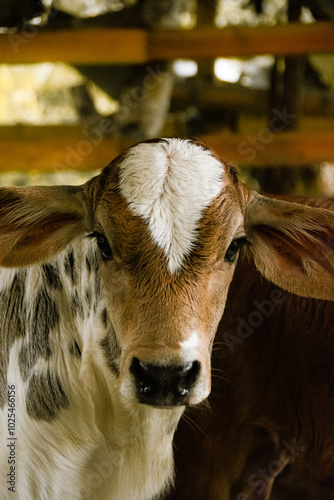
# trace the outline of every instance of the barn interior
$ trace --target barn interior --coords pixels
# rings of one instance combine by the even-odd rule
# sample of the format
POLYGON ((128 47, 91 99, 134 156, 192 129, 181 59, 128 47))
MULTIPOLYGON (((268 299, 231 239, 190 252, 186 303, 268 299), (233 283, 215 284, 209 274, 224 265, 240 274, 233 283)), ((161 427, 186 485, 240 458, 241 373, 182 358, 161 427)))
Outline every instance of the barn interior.
POLYGON ((159 136, 197 137, 215 150, 220 157, 238 167, 241 177, 256 190, 273 193, 334 196, 334 0, 80 0, 2 0, 0 7, 0 185, 53 184, 80 184, 93 175, 130 145, 142 140, 159 136))

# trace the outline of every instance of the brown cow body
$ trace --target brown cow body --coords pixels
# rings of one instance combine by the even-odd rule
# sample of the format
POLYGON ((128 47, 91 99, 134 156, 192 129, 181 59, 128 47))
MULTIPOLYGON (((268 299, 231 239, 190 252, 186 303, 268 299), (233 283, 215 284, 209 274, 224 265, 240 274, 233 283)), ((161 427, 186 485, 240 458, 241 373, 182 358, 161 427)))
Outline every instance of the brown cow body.
MULTIPOLYGON (((187 500, 334 500, 334 302, 303 298, 288 293, 262 278, 244 252, 239 261, 229 292, 225 312, 217 333, 213 351, 212 368, 212 392, 209 398, 209 408, 189 409, 179 426, 175 441, 176 457, 176 491, 168 498, 187 500)), ((334 203, 326 202, 321 205, 334 209, 334 203)))

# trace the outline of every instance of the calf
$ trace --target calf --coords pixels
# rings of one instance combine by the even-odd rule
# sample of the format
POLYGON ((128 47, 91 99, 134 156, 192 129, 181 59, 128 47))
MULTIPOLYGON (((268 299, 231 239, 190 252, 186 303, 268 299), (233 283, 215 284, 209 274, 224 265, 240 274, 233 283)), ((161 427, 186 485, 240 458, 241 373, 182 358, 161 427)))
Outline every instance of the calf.
MULTIPOLYGON (((205 408, 200 407, 186 413, 179 426, 175 439, 177 480, 175 491, 168 498, 175 500, 305 500, 334 500, 334 302, 300 297, 291 294, 262 278, 246 248, 241 252, 233 280, 230 287, 224 314, 217 331, 212 355, 212 390, 205 408)), ((302 200, 298 202, 321 205, 334 211, 334 201, 302 200)), ((294 278, 287 275, 284 289, 294 278)), ((328 243, 333 249, 334 241, 329 236, 328 243)), ((319 256, 315 247, 314 258, 318 260, 319 256)), ((303 289, 295 290, 302 295, 303 289)), ((334 273, 329 265, 328 272, 334 273)), ((291 251, 298 250, 298 244, 291 251)))
POLYGON ((238 181, 233 169, 220 161, 212 151, 196 141, 176 139, 160 139, 138 144, 116 159, 96 177, 80 187, 0 188, 0 330, 1 336, 0 423, 0 498, 7 499, 15 492, 20 499, 76 499, 149 500, 164 494, 173 480, 172 437, 185 406, 196 405, 208 397, 211 386, 211 351, 214 335, 223 312, 240 247, 247 245, 258 269, 266 278, 294 293, 325 298, 334 296, 332 243, 334 234, 334 216, 331 212, 262 197, 238 181))

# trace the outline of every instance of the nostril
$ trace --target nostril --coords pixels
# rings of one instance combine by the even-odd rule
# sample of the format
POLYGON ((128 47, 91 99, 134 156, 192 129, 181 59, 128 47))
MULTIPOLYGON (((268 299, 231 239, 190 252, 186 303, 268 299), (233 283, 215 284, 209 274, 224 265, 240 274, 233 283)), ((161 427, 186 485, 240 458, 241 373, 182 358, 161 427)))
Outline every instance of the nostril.
POLYGON ((198 376, 200 372, 200 364, 198 361, 194 361, 186 364, 183 369, 183 377, 181 377, 181 379, 179 387, 180 392, 183 396, 187 391, 188 393, 190 390, 195 384, 197 380, 198 376))
POLYGON ((147 372, 147 364, 135 357, 134 357, 131 364, 130 368, 130 372, 136 376, 139 375, 145 375, 147 372))
POLYGON ((149 373, 149 365, 135 357, 134 356, 130 367, 130 371, 134 376, 136 380, 137 387, 140 392, 146 394, 153 390, 154 381, 153 377, 149 373))

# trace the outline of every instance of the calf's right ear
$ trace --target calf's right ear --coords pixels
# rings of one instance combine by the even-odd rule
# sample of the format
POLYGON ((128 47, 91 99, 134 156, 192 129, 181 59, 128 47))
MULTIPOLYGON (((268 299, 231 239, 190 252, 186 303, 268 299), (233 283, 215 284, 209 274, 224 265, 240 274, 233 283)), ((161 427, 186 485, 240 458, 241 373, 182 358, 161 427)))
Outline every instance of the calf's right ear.
POLYGON ((35 186, 37 187, 13 188, 0 188, 0 266, 7 267, 13 267, 24 266, 44 261, 63 250, 74 238, 90 229, 87 203, 84 193, 83 187, 55 186, 51 187, 45 186, 35 186))
POLYGON ((247 237, 251 244, 249 247, 256 266, 263 276, 285 290, 301 296, 330 300, 334 300, 334 211, 269 198, 255 193, 245 210, 245 229, 247 237))

